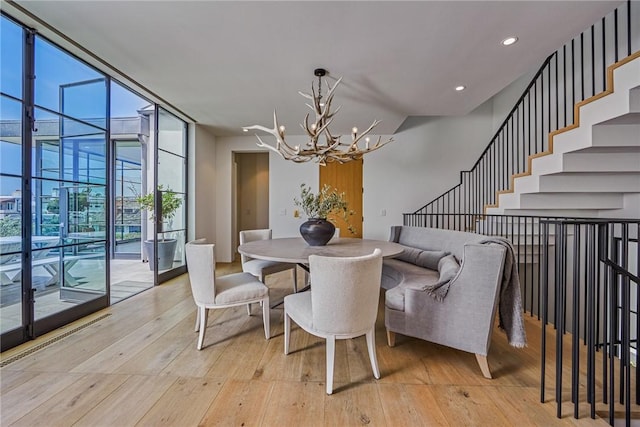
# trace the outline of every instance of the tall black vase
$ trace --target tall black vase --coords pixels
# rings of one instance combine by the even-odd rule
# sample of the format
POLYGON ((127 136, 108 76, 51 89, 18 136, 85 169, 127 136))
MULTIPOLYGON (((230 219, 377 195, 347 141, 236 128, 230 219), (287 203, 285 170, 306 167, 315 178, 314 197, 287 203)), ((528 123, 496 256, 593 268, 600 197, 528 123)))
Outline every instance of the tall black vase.
POLYGON ((333 236, 335 232, 335 227, 333 223, 325 219, 312 218, 300 225, 300 232, 304 240, 311 246, 325 246, 333 236))

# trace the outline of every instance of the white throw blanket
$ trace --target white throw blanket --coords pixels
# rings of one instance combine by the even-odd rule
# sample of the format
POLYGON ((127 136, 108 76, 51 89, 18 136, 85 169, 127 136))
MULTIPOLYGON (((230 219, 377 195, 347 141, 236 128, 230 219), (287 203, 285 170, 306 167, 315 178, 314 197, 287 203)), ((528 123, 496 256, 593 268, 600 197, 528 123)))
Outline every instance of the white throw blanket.
POLYGON ((521 293, 519 277, 515 253, 512 245, 510 241, 504 238, 496 236, 488 236, 479 243, 486 244, 500 244, 506 248, 505 263, 503 273, 503 279, 501 284, 499 300, 499 327, 505 331, 510 345, 515 347, 522 348, 526 346, 526 334, 524 326, 521 293))

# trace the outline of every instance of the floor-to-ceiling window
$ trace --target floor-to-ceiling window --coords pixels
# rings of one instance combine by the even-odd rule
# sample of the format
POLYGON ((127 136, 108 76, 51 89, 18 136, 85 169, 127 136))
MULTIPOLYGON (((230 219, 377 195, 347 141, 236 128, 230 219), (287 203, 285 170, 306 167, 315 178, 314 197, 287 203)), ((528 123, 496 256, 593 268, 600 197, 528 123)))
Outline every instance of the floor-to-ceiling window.
MULTIPOLYGON (((108 76, 75 57, 50 41, 3 14, 1 18, 0 139, 0 329, 3 350, 109 305, 110 263, 125 258, 130 267, 146 268, 147 281, 151 286, 185 270, 183 250, 186 233, 186 123, 170 113, 113 81, 108 76), (147 189, 149 183, 160 192, 169 193, 178 203, 168 223, 159 223, 158 231, 166 240, 174 238, 177 246, 170 265, 151 273, 141 248, 145 223, 138 199, 147 189)), ((119 287, 133 285, 145 289, 124 272, 128 265, 119 265, 119 287)), ((157 226, 153 222, 150 236, 155 236, 157 226)))
POLYGON ((108 305, 107 210, 107 192, 108 78, 41 37, 2 16, 2 100, 9 110, 2 109, 2 167, 0 189, 2 195, 11 195, 16 202, 13 212, 2 212, 0 238, 2 285, 0 290, 3 348, 47 331, 108 305))

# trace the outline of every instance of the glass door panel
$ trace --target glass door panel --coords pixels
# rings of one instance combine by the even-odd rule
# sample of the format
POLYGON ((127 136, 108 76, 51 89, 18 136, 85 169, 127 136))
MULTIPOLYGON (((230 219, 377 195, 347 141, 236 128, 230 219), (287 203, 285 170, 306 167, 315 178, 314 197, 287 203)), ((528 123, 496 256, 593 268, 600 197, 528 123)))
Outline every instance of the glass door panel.
POLYGON ((141 143, 135 139, 130 141, 115 141, 114 184, 114 219, 115 253, 134 255, 139 258, 141 254, 141 214, 136 198, 142 191, 142 173, 141 162, 142 150, 141 143))
MULTIPOLYGON (((22 286, 22 259, 23 247, 22 230, 23 226, 22 215, 23 210, 22 201, 22 103, 15 99, 2 95, 0 99, 0 118, 3 124, 0 128, 0 335, 11 331, 18 336, 23 325, 25 316, 22 286)), ((21 94, 21 80, 16 79, 14 74, 21 74, 21 62, 14 61, 15 58, 7 57, 7 51, 13 50, 8 43, 12 39, 19 39, 22 31, 17 26, 8 24, 2 17, 1 33, 2 37, 2 72, 0 76, 2 92, 17 96, 21 94)), ((15 52, 18 58, 22 57, 21 52, 15 52)))
POLYGON ((186 241, 186 147, 187 136, 186 123, 159 107, 158 111, 157 154, 157 180, 156 205, 160 214, 156 220, 156 242, 158 273, 168 270, 167 274, 159 277, 158 283, 164 278, 169 278, 178 273, 186 271, 186 261, 184 255, 184 245, 186 241))
MULTIPOLYGON (((2 188, 2 199, 0 199, 0 334, 22 327, 23 321, 23 306, 21 278, 22 274, 22 235, 21 198, 20 193, 21 179, 0 174, 0 188, 2 188)), ((4 140, 0 144, 5 144, 4 140)))
POLYGON ((41 38, 36 37, 35 68, 38 77, 35 82, 35 124, 31 137, 32 144, 31 167, 31 237, 34 245, 39 242, 31 257, 31 290, 33 297, 33 330, 36 335, 108 305, 107 212, 107 81, 102 75, 41 38), (64 73, 52 73, 51 69, 64 70, 64 73))

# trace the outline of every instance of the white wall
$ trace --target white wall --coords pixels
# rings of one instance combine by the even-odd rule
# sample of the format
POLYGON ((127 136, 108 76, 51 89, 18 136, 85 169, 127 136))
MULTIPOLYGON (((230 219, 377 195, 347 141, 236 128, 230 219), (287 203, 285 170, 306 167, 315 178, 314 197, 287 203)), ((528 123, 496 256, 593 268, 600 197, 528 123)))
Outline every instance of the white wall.
POLYGON ((190 125, 189 132, 188 184, 189 196, 188 203, 189 219, 189 233, 188 240, 205 237, 212 242, 216 242, 216 188, 214 184, 216 179, 216 166, 215 162, 216 154, 216 137, 205 127, 198 125, 190 125))
POLYGON ((537 68, 523 75, 501 91, 492 98, 493 119, 492 128, 492 137, 502 124, 507 116, 511 111, 522 94, 537 72, 537 68))
POLYGON ((364 183, 364 225, 363 238, 388 239, 390 226, 402 224, 402 214, 414 211, 460 182, 460 171, 470 169, 488 143, 492 135, 492 102, 488 101, 466 116, 433 118, 419 117, 409 118, 394 137, 395 141, 380 150, 365 156, 363 177, 364 183))

